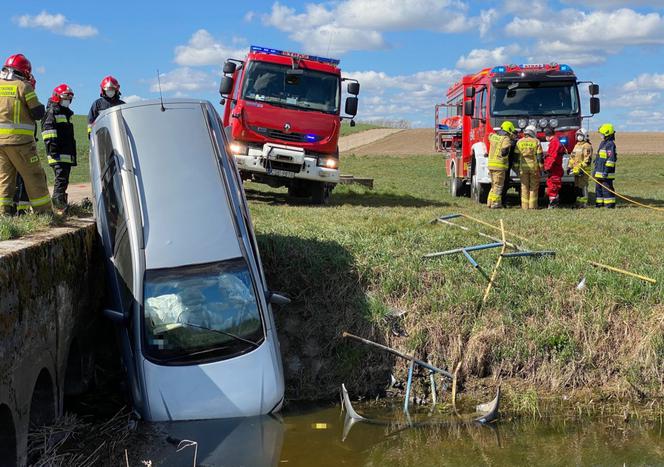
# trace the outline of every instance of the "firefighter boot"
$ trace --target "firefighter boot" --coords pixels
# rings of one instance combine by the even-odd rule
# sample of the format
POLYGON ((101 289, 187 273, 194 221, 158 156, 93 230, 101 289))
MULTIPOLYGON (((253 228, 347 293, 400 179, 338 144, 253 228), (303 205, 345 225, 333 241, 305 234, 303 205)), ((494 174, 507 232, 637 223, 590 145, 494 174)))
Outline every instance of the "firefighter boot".
POLYGON ((554 209, 559 207, 559 196, 555 196, 557 197, 551 198, 550 197, 549 202, 548 209, 554 209))

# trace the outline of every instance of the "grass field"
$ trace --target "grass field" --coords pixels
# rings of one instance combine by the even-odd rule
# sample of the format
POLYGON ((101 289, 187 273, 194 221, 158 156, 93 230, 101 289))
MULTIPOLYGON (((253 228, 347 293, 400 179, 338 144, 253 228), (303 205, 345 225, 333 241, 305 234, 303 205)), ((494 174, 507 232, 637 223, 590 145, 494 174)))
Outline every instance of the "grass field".
POLYGON ((380 128, 380 126, 372 124, 357 122, 355 126, 353 127, 350 126, 349 121, 343 120, 341 128, 341 136, 346 136, 355 133, 377 128, 380 128))
MULTIPOLYGON (((450 367, 461 360, 466 377, 492 376, 521 380, 550 391, 578 388, 604 388, 628 397, 664 396, 664 267, 661 260, 664 247, 664 213, 619 203, 616 210, 572 209, 520 211, 516 194, 510 194, 511 209, 490 211, 466 198, 451 198, 442 173, 442 158, 433 156, 409 157, 349 156, 342 160, 342 171, 375 178, 375 191, 353 186, 337 186, 330 208, 287 204, 284 192, 249 183, 246 187, 271 286, 294 296, 293 312, 310 318, 299 345, 305 350, 308 336, 328 334, 332 351, 341 364, 367 366, 367 356, 337 337, 344 329, 407 349, 422 358, 450 367), (507 230, 533 240, 528 242, 508 237, 513 242, 537 250, 536 242, 558 253, 554 259, 505 259, 487 305, 480 306, 487 281, 461 255, 432 260, 421 260, 422 254, 488 242, 482 237, 449 226, 429 224, 439 214, 464 212, 497 225, 502 217, 507 230), (590 266, 585 260, 597 261, 656 278, 657 286, 590 266), (394 326, 407 331, 408 337, 394 337, 394 326), (400 319, 392 317, 394 308, 407 312, 400 319), (586 277, 586 290, 575 289, 581 278, 586 277)), ((616 188, 646 203, 664 207, 664 156, 623 156, 620 161, 616 188)), ((497 258, 498 250, 487 250, 473 255, 489 275, 497 258)), ((278 327, 288 327, 288 318, 278 318, 278 327)), ((457 222, 475 230, 476 226, 464 219, 457 222)), ((480 225, 479 230, 495 235, 500 234, 480 225)))

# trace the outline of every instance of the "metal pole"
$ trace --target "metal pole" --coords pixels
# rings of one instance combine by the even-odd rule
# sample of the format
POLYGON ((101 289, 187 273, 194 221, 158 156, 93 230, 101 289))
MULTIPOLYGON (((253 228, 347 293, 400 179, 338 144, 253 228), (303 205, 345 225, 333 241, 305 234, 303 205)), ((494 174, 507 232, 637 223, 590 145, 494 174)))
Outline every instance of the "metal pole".
MULTIPOLYGON (((470 231, 469 227, 462 226, 446 220, 439 218, 437 221, 441 223, 459 228, 465 231, 470 231)), ((491 240, 495 242, 499 242, 501 240, 496 237, 487 234, 479 231, 473 231, 477 234, 481 236, 491 240)), ((523 248, 517 245, 510 242, 506 242, 506 245, 511 248, 518 250, 523 250, 523 248)))
POLYGON ((404 403, 404 412, 408 412, 408 409, 411 389, 413 372, 414 368, 414 360, 411 360, 409 365, 407 385, 406 389, 406 393, 404 403))
POLYGON ((342 337, 350 338, 358 341, 381 349, 407 360, 412 361, 421 366, 430 370, 442 374, 452 380, 452 374, 446 371, 425 362, 414 357, 403 353, 391 348, 367 339, 351 334, 347 332, 343 332, 342 337))
POLYGON ((432 253, 424 255, 423 258, 430 258, 448 255, 452 254, 461 253, 465 250, 469 252, 493 248, 503 247, 504 243, 500 242, 495 242, 497 243, 492 243, 472 246, 459 248, 454 249, 440 252, 432 253))
POLYGON ((466 249, 462 249, 462 252, 474 268, 479 268, 479 265, 474 259, 468 252, 466 249))
POLYGON ((515 252, 505 253, 500 256, 507 258, 514 257, 545 256, 555 256, 555 251, 521 251, 515 252))

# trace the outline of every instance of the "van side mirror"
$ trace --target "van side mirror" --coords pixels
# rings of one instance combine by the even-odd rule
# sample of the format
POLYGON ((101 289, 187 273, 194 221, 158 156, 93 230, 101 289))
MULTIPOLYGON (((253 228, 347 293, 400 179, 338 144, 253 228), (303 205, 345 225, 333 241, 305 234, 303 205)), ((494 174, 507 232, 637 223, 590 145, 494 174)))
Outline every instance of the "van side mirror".
POLYGON ((360 90, 360 84, 357 82, 349 82, 347 86, 347 93, 351 95, 357 96, 359 94, 360 90))
POLYGON ((473 87, 467 87, 465 91, 465 96, 468 98, 473 98, 475 95, 475 88, 473 87))
POLYGON ((591 97, 590 100, 590 113, 593 115, 600 113, 600 99, 596 97, 591 97))
POLYGON ((104 309, 102 313, 105 317, 114 323, 118 325, 122 325, 123 326, 127 324, 127 317, 121 312, 115 310, 109 309, 104 309))
POLYGON ((358 98, 356 97, 347 97, 345 105, 345 112, 347 115, 354 116, 357 114, 358 108, 358 98))
POLYGON ((599 94, 600 90, 599 85, 595 84, 591 84, 590 86, 589 84, 589 93, 591 96, 595 96, 599 94))
POLYGON ((281 305, 279 306, 287 305, 291 303, 290 299, 284 295, 280 293, 270 291, 269 293, 268 291, 268 297, 267 297, 269 302, 274 305, 281 305))
POLYGON ((223 77, 220 84, 219 93, 223 96, 225 95, 229 95, 232 91, 234 82, 232 77, 226 76, 224 77, 223 77))
POLYGON ((237 67, 236 63, 230 61, 226 61, 224 64, 223 69, 223 73, 226 74, 231 74, 235 73, 237 67))
POLYGON ((474 113, 474 101, 470 100, 465 102, 464 103, 464 115, 469 117, 473 117, 474 113))

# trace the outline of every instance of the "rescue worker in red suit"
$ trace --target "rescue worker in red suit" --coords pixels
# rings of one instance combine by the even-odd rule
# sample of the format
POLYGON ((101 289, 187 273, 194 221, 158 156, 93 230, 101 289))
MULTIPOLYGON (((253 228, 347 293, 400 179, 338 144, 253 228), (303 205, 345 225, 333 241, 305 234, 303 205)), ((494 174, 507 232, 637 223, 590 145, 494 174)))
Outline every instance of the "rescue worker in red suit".
POLYGON ((100 98, 94 101, 90 109, 88 116, 88 135, 90 135, 92 125, 101 111, 126 103, 120 99, 120 85, 117 79, 110 75, 103 78, 100 84, 100 98))
POLYGON ((565 148, 561 143, 559 139, 551 128, 546 128, 544 132, 546 139, 549 143, 547 153, 545 157, 543 166, 545 174, 548 175, 546 183, 546 191, 549 201, 548 209, 558 208, 560 201, 559 194, 562 186, 563 168, 563 156, 565 152, 565 148))
POLYGON ((73 90, 66 84, 61 84, 55 88, 47 106, 46 112, 42 120, 42 136, 46 149, 48 164, 53 168, 55 176, 52 200, 55 207, 59 210, 64 210, 68 204, 68 196, 66 192, 68 187, 71 168, 77 165, 76 152, 76 142, 74 136, 74 129, 72 121, 73 113, 69 107, 74 96, 73 90))

